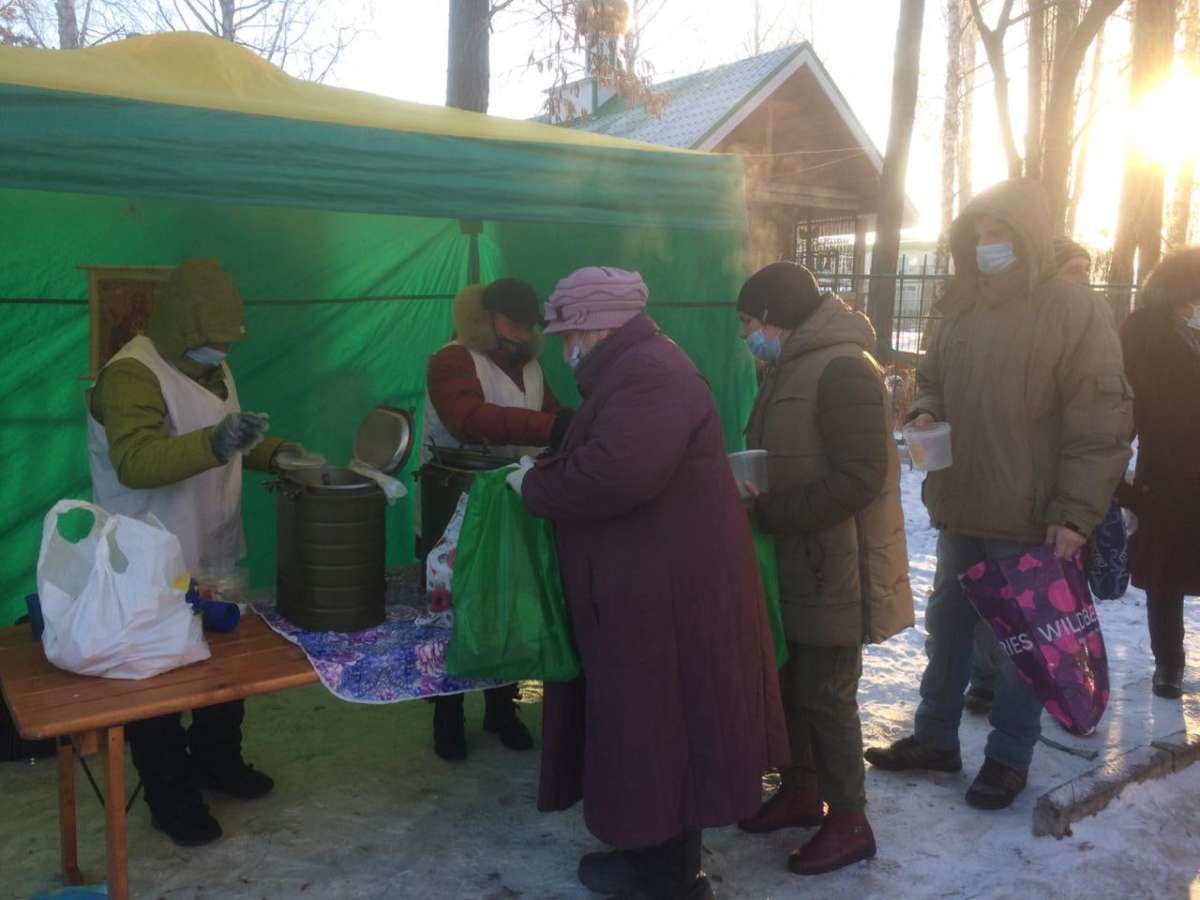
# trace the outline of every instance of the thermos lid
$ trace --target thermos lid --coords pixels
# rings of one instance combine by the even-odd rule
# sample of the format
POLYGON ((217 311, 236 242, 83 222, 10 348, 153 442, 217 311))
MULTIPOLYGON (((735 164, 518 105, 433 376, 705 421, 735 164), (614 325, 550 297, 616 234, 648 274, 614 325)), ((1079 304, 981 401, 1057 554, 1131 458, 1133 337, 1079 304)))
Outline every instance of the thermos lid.
POLYGON ((363 463, 384 474, 391 475, 399 471, 405 463, 412 448, 414 429, 411 413, 382 404, 371 411, 358 429, 353 446, 353 456, 356 461, 363 463))

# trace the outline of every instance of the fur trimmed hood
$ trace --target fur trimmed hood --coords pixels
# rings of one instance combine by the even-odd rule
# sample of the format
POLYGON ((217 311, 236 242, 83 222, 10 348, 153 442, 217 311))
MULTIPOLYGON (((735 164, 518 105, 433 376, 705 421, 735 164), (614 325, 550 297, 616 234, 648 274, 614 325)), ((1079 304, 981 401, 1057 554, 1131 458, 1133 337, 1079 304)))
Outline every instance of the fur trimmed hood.
MULTIPOLYGON (((490 354, 499 349, 496 335, 492 321, 492 313, 483 307, 484 285, 476 284, 467 286, 458 293, 453 303, 454 339, 468 349, 478 353, 490 354)), ((535 360, 539 357, 544 345, 544 341, 540 328, 534 328, 531 343, 532 355, 535 360)))

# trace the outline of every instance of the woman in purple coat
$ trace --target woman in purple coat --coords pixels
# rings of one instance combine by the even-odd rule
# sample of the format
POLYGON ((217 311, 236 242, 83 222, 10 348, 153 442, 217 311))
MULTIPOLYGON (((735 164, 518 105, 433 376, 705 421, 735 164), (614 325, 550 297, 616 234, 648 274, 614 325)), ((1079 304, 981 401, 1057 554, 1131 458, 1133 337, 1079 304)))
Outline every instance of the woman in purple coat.
POLYGON ((592 891, 634 898, 711 898, 711 886, 701 870, 700 830, 735 823, 756 811, 761 799, 760 772, 787 760, 788 750, 771 641, 749 526, 727 460, 718 414, 709 386, 681 349, 643 313, 648 291, 639 274, 606 268, 586 268, 561 281, 546 306, 547 334, 560 334, 584 400, 557 454, 517 473, 510 480, 532 513, 555 522, 563 583, 584 677, 572 683, 546 685, 540 810, 563 810, 583 799, 586 825, 612 851, 588 854, 580 861, 579 878, 592 891))

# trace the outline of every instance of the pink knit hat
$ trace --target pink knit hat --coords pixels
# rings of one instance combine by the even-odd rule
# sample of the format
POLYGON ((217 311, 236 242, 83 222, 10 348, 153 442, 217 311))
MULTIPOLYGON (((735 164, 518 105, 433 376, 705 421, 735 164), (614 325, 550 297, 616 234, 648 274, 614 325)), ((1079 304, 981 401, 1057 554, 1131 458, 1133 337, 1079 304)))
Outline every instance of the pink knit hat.
POLYGON ((620 328, 642 312, 648 300, 648 290, 640 274, 610 267, 587 267, 578 270, 559 282, 546 304, 545 318, 548 323, 543 332, 547 334, 559 334, 571 330, 596 331, 620 328))

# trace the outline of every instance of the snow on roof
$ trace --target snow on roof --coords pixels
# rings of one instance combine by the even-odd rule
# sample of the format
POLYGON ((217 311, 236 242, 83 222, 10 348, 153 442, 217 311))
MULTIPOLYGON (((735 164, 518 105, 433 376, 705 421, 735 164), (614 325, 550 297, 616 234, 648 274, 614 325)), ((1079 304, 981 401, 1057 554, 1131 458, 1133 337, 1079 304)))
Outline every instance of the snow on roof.
POLYGON ((666 104, 657 118, 641 104, 631 105, 619 96, 608 99, 593 116, 567 124, 571 127, 592 133, 625 138, 671 147, 710 150, 800 68, 807 67, 843 120, 877 168, 883 163, 879 152, 808 42, 803 42, 655 85, 655 90, 670 95, 666 104))

